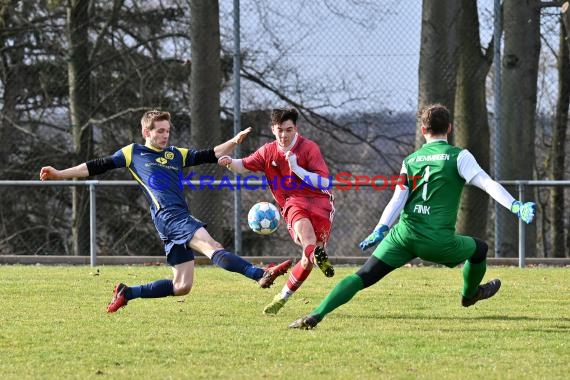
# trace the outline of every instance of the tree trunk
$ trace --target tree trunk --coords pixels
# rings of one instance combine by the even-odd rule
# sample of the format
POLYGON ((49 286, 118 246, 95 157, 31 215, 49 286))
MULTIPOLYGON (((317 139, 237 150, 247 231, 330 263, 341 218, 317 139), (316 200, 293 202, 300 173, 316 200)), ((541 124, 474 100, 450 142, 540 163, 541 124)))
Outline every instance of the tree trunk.
MULTIPOLYGON (((70 45, 69 50, 68 76, 69 88, 70 118, 75 151, 75 164, 79 164, 88 160, 93 155, 93 140, 92 129, 89 125, 90 111, 90 84, 89 41, 88 37, 89 25, 89 0, 70 0, 67 10, 68 36, 70 45)), ((72 227, 73 255, 88 255, 90 245, 88 195, 88 189, 81 187, 72 187, 72 227)))
MULTIPOLYGON (((18 96, 19 98, 22 88, 22 84, 19 79, 18 71, 20 66, 24 60, 24 51, 22 48, 10 47, 7 41, 4 37, 4 30, 10 28, 13 24, 11 12, 16 5, 11 2, 5 2, 0 7, 0 17, 1 23, 0 32, 0 45, 3 51, 0 75, 2 75, 3 90, 3 99, 2 117, 0 120, 0 140, 3 146, 0 150, 0 161, 4 164, 2 169, 0 169, 0 178, 6 178, 5 170, 10 169, 9 160, 9 152, 14 151, 14 134, 9 132, 13 127, 12 123, 18 121, 17 112, 18 96)), ((14 38, 18 40, 20 36, 16 35, 14 38)), ((17 46, 21 44, 14 44, 17 46)))
MULTIPOLYGON (((195 149, 204 149, 208 147, 212 147, 221 142, 220 117, 220 91, 222 83, 220 54, 221 50, 219 23, 219 7, 218 0, 205 1, 199 0, 190 0, 191 18, 191 54, 192 58, 191 75, 191 136, 192 144, 195 149)), ((220 191, 199 190, 192 193, 190 208, 193 215, 208 223, 208 232, 216 239, 222 239, 222 227, 226 215, 222 203, 223 199, 220 191)), ((208 171, 199 168, 193 169, 197 174, 214 175, 213 169, 217 173, 221 173, 220 169, 208 167, 208 171)))
MULTIPOLYGON (((565 149, 570 97, 570 76, 569 39, 568 28, 570 24, 567 19, 567 22, 561 22, 560 29, 560 36, 558 60, 558 67, 559 81, 555 125, 553 129, 551 152, 549 160, 551 164, 549 177, 554 180, 560 180, 564 179, 565 169, 565 149)), ((569 255, 566 245, 565 236, 564 187, 552 187, 550 190, 550 208, 552 219, 552 249, 554 257, 568 257, 569 255)), ((566 2, 566 17, 569 17, 568 4, 566 2)), ((562 20, 564 20, 564 11, 563 16, 562 20)))
MULTIPOLYGON (((492 62, 492 48, 488 50, 491 54, 483 55, 480 41, 477 3, 470 0, 461 0, 462 10, 458 29, 459 35, 459 45, 457 83, 455 102, 455 143, 459 146, 467 149, 475 156, 480 166, 489 173, 489 128, 486 104, 486 77, 492 62)), ((488 195, 479 189, 468 185, 464 190, 458 216, 457 229, 459 233, 480 238, 486 241, 486 229, 488 217, 488 195)))
MULTIPOLYGON (((419 109, 428 104, 435 103, 443 103, 453 114, 456 83, 457 55, 458 50, 457 35, 457 23, 461 7, 461 3, 455 0, 423 0, 419 74, 419 109)), ((419 148, 425 141, 418 127, 416 134, 416 148, 419 148)))
POLYGON ((570 50, 570 38, 567 37, 570 35, 570 2, 566 1, 561 7, 561 12, 562 24, 564 25, 566 32, 566 36, 567 36, 565 41, 566 43, 567 49, 570 50))
MULTIPOLYGON (((517 0, 504 0, 503 5, 504 41, 504 53, 502 63, 502 95, 501 99, 502 117, 502 129, 498 143, 500 148, 499 165, 502 180, 529 180, 533 178, 535 135, 535 121, 538 67, 540 50, 540 0, 521 1, 517 0)), ((516 257, 518 253, 518 220, 506 210, 500 210, 501 214, 496 217, 501 229, 501 243, 497 250, 500 257, 516 257)), ((536 245, 536 224, 526 225, 526 247, 531 257, 536 245)), ((534 198, 531 189, 527 189, 524 201, 534 198)))

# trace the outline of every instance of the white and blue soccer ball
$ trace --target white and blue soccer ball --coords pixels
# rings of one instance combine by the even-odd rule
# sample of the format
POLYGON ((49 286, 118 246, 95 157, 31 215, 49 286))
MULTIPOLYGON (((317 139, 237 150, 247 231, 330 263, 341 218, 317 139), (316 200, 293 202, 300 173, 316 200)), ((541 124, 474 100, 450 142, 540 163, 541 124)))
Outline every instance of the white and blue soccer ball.
POLYGON ((253 205, 249 211, 248 216, 248 223, 251 229, 256 233, 263 235, 267 235, 272 233, 277 230, 280 219, 280 215, 278 209, 272 204, 268 202, 260 202, 253 205))

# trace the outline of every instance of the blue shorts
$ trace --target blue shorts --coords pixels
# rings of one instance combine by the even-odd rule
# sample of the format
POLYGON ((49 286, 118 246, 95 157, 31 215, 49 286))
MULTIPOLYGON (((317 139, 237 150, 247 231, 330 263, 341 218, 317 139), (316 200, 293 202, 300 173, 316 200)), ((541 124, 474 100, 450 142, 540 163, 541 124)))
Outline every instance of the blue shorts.
POLYGON ((169 265, 173 267, 180 264, 194 260, 194 254, 193 250, 186 245, 180 245, 176 244, 171 247, 169 253, 167 253, 166 260, 169 265))
POLYGON ((186 210, 180 210, 159 212, 154 218, 154 224, 164 245, 165 252, 167 256, 167 263, 172 266, 194 260, 194 252, 188 247, 188 243, 199 228, 206 227, 206 224, 195 218, 186 210))

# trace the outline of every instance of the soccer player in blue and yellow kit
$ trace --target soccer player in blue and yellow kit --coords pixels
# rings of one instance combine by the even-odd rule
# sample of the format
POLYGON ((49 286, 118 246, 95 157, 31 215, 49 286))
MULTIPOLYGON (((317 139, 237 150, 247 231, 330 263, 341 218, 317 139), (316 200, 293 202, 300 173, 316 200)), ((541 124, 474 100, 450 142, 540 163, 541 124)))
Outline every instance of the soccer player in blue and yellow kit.
POLYGON ((145 112, 141 120, 142 134, 145 140, 144 145, 134 143, 124 147, 108 157, 93 160, 61 171, 49 166, 41 168, 40 180, 58 180, 90 176, 100 174, 112 169, 126 167, 139 184, 149 202, 152 219, 161 239, 164 243, 167 263, 173 268, 173 279, 163 279, 137 286, 127 286, 121 283, 115 286, 112 300, 107 309, 111 313, 126 305, 128 301, 137 298, 154 298, 185 295, 189 293, 193 285, 194 271, 194 251, 200 252, 210 258, 214 264, 226 270, 239 273, 258 282, 262 288, 268 288, 278 276, 285 274, 292 263, 289 259, 280 264, 263 269, 224 249, 221 244, 214 240, 205 229, 206 224, 191 216, 180 183, 182 168, 208 163, 217 163, 219 157, 231 153, 235 147, 242 142, 251 129, 243 130, 231 139, 211 149, 197 150, 168 146, 171 125, 169 113, 157 110, 145 112))
POLYGON ((492 179, 478 164, 473 155, 467 150, 450 145, 446 137, 452 130, 449 111, 440 104, 425 106, 420 112, 421 130, 427 142, 421 148, 404 159, 401 174, 407 177, 406 185, 395 189, 395 193, 383 212, 375 229, 359 246, 363 250, 380 243, 366 263, 355 273, 346 277, 338 283, 321 303, 308 315, 293 322, 289 328, 312 329, 329 313, 350 300, 357 292, 374 284, 395 269, 400 267, 416 257, 449 267, 454 267, 463 263, 463 285, 461 301, 462 306, 467 307, 496 294, 502 284, 498 278, 481 285, 486 269, 487 244, 477 238, 455 234, 455 226, 462 189, 466 183, 479 187, 499 203, 510 210, 526 223, 531 223, 534 217, 536 205, 532 202, 524 203, 516 200, 498 183, 492 179), (393 228, 389 229, 399 215, 401 219, 393 228))

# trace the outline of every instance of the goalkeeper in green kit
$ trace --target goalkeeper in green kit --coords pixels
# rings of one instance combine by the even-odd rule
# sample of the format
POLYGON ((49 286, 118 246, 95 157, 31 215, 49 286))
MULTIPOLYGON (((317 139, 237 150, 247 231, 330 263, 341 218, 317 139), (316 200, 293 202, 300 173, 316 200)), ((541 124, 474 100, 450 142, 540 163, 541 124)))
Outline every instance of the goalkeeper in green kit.
POLYGON ((462 306, 467 307, 496 294, 502 284, 498 278, 481 285, 486 269, 487 243, 476 238, 456 234, 455 227, 462 188, 467 183, 480 188, 526 223, 532 223, 537 206, 531 202, 524 203, 515 199, 483 170, 469 151, 450 145, 446 139, 452 130, 449 111, 441 103, 424 107, 418 114, 421 122, 421 131, 427 141, 422 147, 404 159, 401 172, 407 179, 405 186, 397 187, 392 198, 384 210, 374 231, 360 243, 360 248, 364 250, 379 243, 372 255, 358 271, 342 279, 311 313, 294 321, 289 328, 313 329, 326 315, 347 302, 359 291, 376 283, 388 274, 416 257, 449 267, 454 267, 463 263, 463 285, 461 301, 462 306), (390 229, 399 215, 401 220, 390 229))

